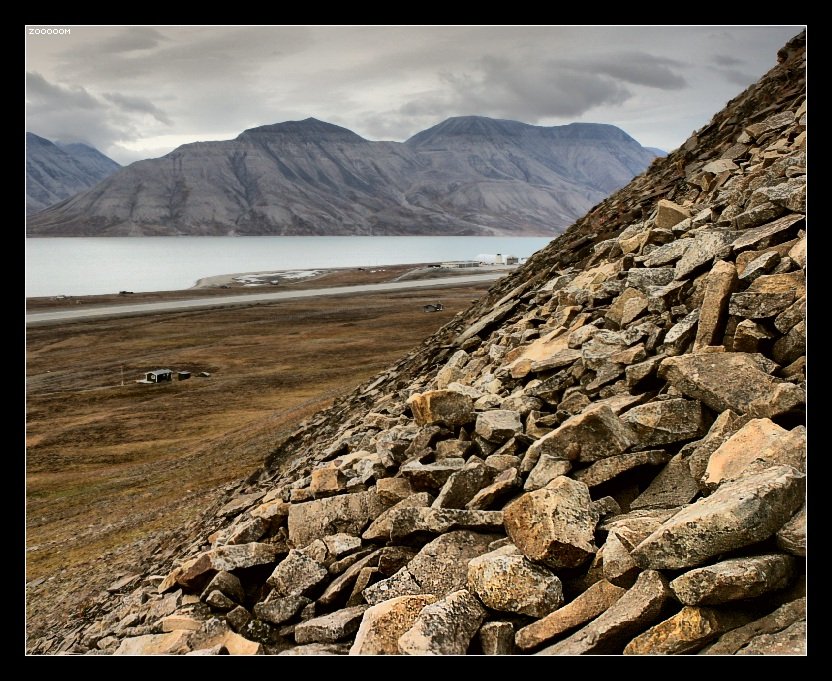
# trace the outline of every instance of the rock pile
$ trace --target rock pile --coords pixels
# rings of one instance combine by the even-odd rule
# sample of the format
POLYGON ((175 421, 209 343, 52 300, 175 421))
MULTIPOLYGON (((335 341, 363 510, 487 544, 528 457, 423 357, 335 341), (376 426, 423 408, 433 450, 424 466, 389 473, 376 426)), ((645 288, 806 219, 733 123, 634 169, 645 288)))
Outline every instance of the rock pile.
POLYGON ((241 485, 177 565, 110 598, 109 613, 75 633, 66 649, 74 652, 221 654, 714 654, 803 653, 805 649, 805 366, 806 170, 805 35, 781 49, 779 66, 737 98, 678 150, 598 207, 475 306, 386 373, 305 425, 270 455, 264 469, 241 485))

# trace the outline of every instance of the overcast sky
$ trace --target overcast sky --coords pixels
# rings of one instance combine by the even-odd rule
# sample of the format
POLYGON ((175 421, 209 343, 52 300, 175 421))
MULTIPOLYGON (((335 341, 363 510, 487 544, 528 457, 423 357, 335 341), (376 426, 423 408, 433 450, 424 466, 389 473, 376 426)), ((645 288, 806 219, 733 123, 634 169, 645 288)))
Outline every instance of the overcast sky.
POLYGON ((803 26, 701 27, 448 26, 100 27, 69 26, 69 35, 32 35, 26 30, 26 129, 53 140, 88 142, 122 164, 166 154, 182 143, 233 138, 248 127, 313 117, 349 128, 367 139, 400 141, 451 116, 481 115, 541 125, 560 125, 576 121, 609 123, 619 126, 645 146, 674 150, 747 86, 776 64, 776 51, 803 26))

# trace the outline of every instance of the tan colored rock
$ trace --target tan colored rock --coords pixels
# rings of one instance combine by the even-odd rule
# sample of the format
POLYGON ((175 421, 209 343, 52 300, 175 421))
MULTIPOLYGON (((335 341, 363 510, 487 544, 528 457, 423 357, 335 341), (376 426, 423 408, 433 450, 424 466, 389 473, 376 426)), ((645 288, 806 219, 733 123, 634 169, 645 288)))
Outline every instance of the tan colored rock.
POLYGON ((197 630, 201 627, 202 622, 188 615, 180 614, 173 614, 165 617, 160 620, 160 627, 162 632, 170 632, 182 630, 189 631, 193 631, 197 630))
POLYGON ((679 601, 686 605, 716 605, 740 599, 755 598, 765 593, 784 588, 788 585, 794 573, 795 559, 784 554, 765 554, 731 559, 689 571, 676 578, 670 583, 670 587, 679 601))
POLYGON ((411 628, 397 640, 400 653, 411 655, 464 655, 487 613, 475 596, 463 589, 454 592, 422 609, 411 628))
POLYGON ((452 474, 445 483, 432 504, 433 508, 449 508, 464 509, 469 501, 482 489, 490 484, 496 476, 494 469, 478 460, 468 464, 460 470, 452 474))
POLYGON ((451 476, 465 467, 465 460, 461 458, 443 458, 432 463, 424 464, 417 460, 412 460, 400 467, 399 474, 406 478, 411 484, 413 488, 422 491, 429 490, 433 492, 438 492, 451 476))
POLYGON ((350 655, 399 655, 398 638, 411 628, 422 610, 437 600, 436 596, 429 594, 416 595, 402 596, 383 601, 367 609, 364 613, 354 642, 349 652, 350 655))
POLYGON ((666 199, 660 199, 657 205, 657 214, 654 221, 655 227, 662 229, 670 228, 683 220, 691 217, 690 211, 686 208, 666 199))
POLYGON ((267 581, 280 596, 294 596, 307 595, 324 582, 328 577, 328 571, 323 565, 298 550, 292 549, 285 559, 279 563, 267 581))
POLYGON ((579 414, 568 419, 555 430, 536 441, 529 448, 530 455, 548 454, 558 459, 578 460, 585 463, 589 463, 610 456, 621 453, 637 442, 637 437, 630 427, 621 421, 607 405, 592 405, 579 414))
POLYGON ((699 400, 712 409, 719 412, 729 409, 741 414, 770 418, 798 409, 805 401, 805 395, 799 387, 793 384, 780 381, 762 371, 754 360, 744 353, 730 353, 726 352, 677 356, 664 359, 659 368, 659 375, 686 396, 699 400))
POLYGON ((255 604, 253 609, 256 617, 261 620, 267 622, 277 625, 287 622, 299 614, 301 610, 312 603, 311 599, 306 597, 297 595, 285 596, 270 596, 266 601, 255 604))
POLYGON ((610 607, 590 623, 567 638, 540 651, 537 655, 572 655, 601 654, 620 651, 631 638, 654 623, 661 613, 663 605, 670 595, 665 578, 659 572, 648 570, 640 574, 635 584, 610 607))
POLYGON ((503 513, 499 511, 475 511, 464 509, 451 509, 437 508, 412 507, 399 509, 391 515, 390 540, 396 541, 412 535, 421 533, 440 534, 454 530, 465 529, 489 532, 501 530, 503 525, 503 513))
POLYGON ((670 459, 666 466, 656 475, 646 489, 635 499, 630 504, 630 510, 679 507, 689 503, 699 492, 698 484, 691 474, 687 460, 679 453, 670 459))
POLYGON ((753 353, 759 352, 763 344, 772 337, 765 327, 756 323, 750 319, 745 319, 736 326, 733 337, 732 349, 734 352, 753 353))
POLYGON ((522 488, 527 491, 532 491, 543 488, 556 478, 568 474, 572 467, 571 461, 563 458, 559 458, 545 453, 539 455, 537 462, 530 472, 522 488))
POLYGON ((803 503, 805 492, 805 476, 789 466, 774 466, 723 484, 710 496, 693 503, 674 515, 630 552, 639 567, 654 569, 678 569, 697 566, 722 553, 762 541, 773 535, 803 503))
POLYGON ((341 532, 359 536, 366 526, 381 513, 384 508, 374 491, 340 495, 297 504, 292 504, 288 516, 288 524, 289 540, 295 548, 303 548, 316 539, 341 532))
POLYGON ((562 605, 563 601, 562 585, 558 577, 546 568, 534 564, 520 554, 508 555, 492 552, 473 559, 468 563, 468 590, 477 595, 486 607, 496 610, 538 617, 543 617, 562 605))
POLYGON ((584 483, 590 488, 603 484, 626 472, 645 465, 658 466, 666 463, 669 459, 669 454, 663 450, 643 450, 636 452, 631 452, 599 460, 592 464, 587 468, 574 473, 573 478, 584 483))
POLYGON ((181 654, 189 651, 188 642, 190 635, 190 630, 180 629, 169 633, 159 634, 151 634, 123 639, 113 655, 162 655, 181 654))
POLYGON ((766 418, 751 420, 719 447, 710 457, 703 480, 706 486, 713 488, 728 480, 775 465, 788 465, 800 471, 805 471, 806 448, 806 436, 804 427, 788 431, 766 418))
POLYGON ((704 229, 696 232, 693 242, 676 264, 675 269, 674 279, 678 280, 687 279, 707 268, 715 258, 722 257, 732 238, 732 232, 718 230, 704 229))
POLYGON ((310 492, 316 497, 326 496, 339 493, 345 489, 349 479, 334 465, 331 464, 324 467, 314 469, 311 474, 311 481, 309 487, 310 492))
POLYGON ((624 649, 624 655, 662 655, 687 654, 698 650, 724 632, 746 623, 749 618, 733 613, 727 613, 711 608, 685 606, 680 612, 668 619, 654 626, 632 640, 624 649))
POLYGON ((295 641, 299 644, 314 643, 332 643, 343 640, 357 631, 365 610, 369 607, 366 605, 357 605, 359 606, 345 608, 334 612, 299 623, 294 630, 295 641))
POLYGON ((474 495, 470 501, 466 503, 465 508, 469 510, 495 510, 495 508, 501 506, 501 502, 520 488, 521 480, 517 467, 511 467, 500 472, 494 479, 493 483, 482 489, 474 495))
POLYGON ((440 424, 452 427, 463 425, 471 421, 473 417, 473 401, 470 397, 459 392, 447 390, 434 390, 423 393, 417 393, 411 396, 407 402, 414 416, 416 423, 420 425, 440 424))
POLYGON ((610 306, 605 317, 620 327, 625 327, 643 314, 647 310, 648 300, 647 296, 636 288, 625 288, 622 292, 610 306))
POLYGON ((607 580, 599 580, 573 600, 545 617, 518 630, 515 636, 515 645, 522 650, 531 650, 597 617, 609 608, 626 593, 626 589, 612 585, 607 580))
POLYGON ((793 555, 798 556, 805 557, 806 553, 806 541, 807 517, 806 504, 776 533, 776 542, 778 547, 793 555))
POLYGON ((427 492, 421 492, 419 493, 414 493, 385 511, 377 518, 373 522, 362 535, 362 539, 366 541, 389 540, 394 515, 401 509, 415 507, 429 507, 434 498, 427 492))
POLYGON ((806 237, 802 237, 789 251, 788 255, 799 267, 804 268, 806 267, 806 237))
POLYGON ((289 510, 290 504, 277 499, 275 499, 264 503, 252 509, 249 513, 254 517, 258 517, 271 522, 273 527, 278 526, 287 518, 289 510))
MULTIPOLYGON (((723 634, 718 640, 701 651, 700 655, 724 655, 741 654, 745 648, 750 647, 750 652, 763 652, 767 649, 777 655, 776 649, 772 651, 773 638, 782 632, 788 632, 787 637, 791 639, 796 630, 788 631, 795 625, 805 624, 806 616, 806 597, 784 604, 766 616, 723 634)), ((804 630, 792 642, 796 644, 783 654, 805 654, 806 640, 804 630)))
POLYGON ((413 492, 412 486, 406 478, 400 477, 393 477, 391 478, 382 478, 376 482, 376 492, 383 503, 393 505, 409 497, 413 492))
POLYGON ((236 569, 251 567, 257 565, 265 565, 275 562, 279 550, 275 545, 260 543, 248 543, 246 544, 221 546, 203 553, 180 566, 181 570, 175 581, 185 587, 193 587, 207 574, 211 574, 221 570, 232 571, 236 569))
POLYGON ((694 343, 694 352, 704 346, 719 345, 724 332, 730 295, 737 287, 737 275, 736 268, 732 263, 721 260, 714 264, 706 279, 704 296, 700 311, 696 337, 694 343))
POLYGON ((506 506, 503 512, 506 533, 519 550, 529 559, 553 568, 576 567, 590 559, 597 549, 593 544, 595 528, 598 518, 591 505, 591 500, 587 485, 563 476, 554 480, 546 488, 526 493, 506 506))
POLYGON ((654 447, 699 438, 706 433, 709 425, 703 412, 702 406, 698 401, 675 398, 650 402, 632 408, 621 416, 621 420, 625 423, 636 433, 640 447, 654 447))

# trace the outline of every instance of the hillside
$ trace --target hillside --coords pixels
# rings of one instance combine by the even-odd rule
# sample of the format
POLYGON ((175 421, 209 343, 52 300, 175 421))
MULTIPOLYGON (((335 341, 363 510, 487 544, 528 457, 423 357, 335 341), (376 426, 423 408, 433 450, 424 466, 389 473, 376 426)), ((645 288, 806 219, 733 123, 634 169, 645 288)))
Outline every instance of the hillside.
POLYGON ((51 638, 29 643, 33 652, 165 654, 804 654, 806 650, 806 413, 806 150, 805 33, 779 51, 777 67, 733 100, 680 148, 586 214, 557 239, 402 360, 305 422, 266 457, 263 468, 229 491, 221 504, 193 522, 188 543, 160 547, 140 571, 51 638))
POLYGON ((592 124, 544 127, 478 117, 452 118, 403 142, 371 142, 346 129, 311 118, 248 129, 232 141, 189 143, 160 158, 132 164, 85 193, 30 218, 26 233, 35 236, 259 235, 555 235, 590 208, 646 168, 655 156, 615 126, 592 124))
POLYGON ((35 213, 93 186, 118 170, 121 166, 94 148, 82 143, 65 144, 55 143, 31 133, 26 133, 27 168, 26 180, 27 196, 27 214, 35 213))

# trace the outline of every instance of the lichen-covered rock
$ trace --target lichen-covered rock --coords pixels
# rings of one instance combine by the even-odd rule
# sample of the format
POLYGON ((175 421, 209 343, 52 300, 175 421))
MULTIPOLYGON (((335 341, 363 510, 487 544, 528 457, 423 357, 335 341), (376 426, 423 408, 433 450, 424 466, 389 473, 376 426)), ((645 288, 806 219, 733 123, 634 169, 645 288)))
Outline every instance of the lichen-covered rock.
POLYGON ((366 604, 342 609, 329 614, 318 617, 299 623, 294 630, 295 641, 299 644, 316 643, 331 643, 343 640, 357 631, 367 606, 366 604))
POLYGON ((381 602, 365 610, 353 644, 349 651, 349 655, 399 655, 398 641, 401 636, 412 627, 422 610, 437 600, 435 595, 427 594, 395 597, 381 602))
POLYGON ((291 505, 288 516, 288 524, 289 540, 295 548, 303 548, 316 539, 341 532, 359 536, 366 526, 385 509, 375 492, 370 491, 335 496, 291 505))
POLYGON ((476 598, 468 591, 463 589, 454 592, 422 609, 411 628, 398 639, 399 652, 410 655, 460 655, 465 653, 487 613, 476 598))
POLYGON ((408 400, 408 404, 418 425, 440 424, 452 427, 466 424, 472 420, 473 402, 470 396, 452 390, 434 390, 412 395, 408 400))
POLYGON ((639 437, 639 447, 653 447, 702 437, 707 431, 709 424, 699 402, 694 400, 676 399, 667 399, 648 403, 634 407, 620 417, 639 437))
POLYGON ((739 614, 727 613, 711 608, 684 606, 680 612, 668 619, 654 626, 632 640, 624 649, 624 655, 660 655, 685 654, 697 651, 722 633, 726 631, 746 623, 748 619, 739 614))
POLYGON ((543 617, 559 607, 563 602, 562 586, 560 580, 549 570, 533 563, 521 555, 511 555, 488 553, 471 560, 468 565, 468 590, 477 595, 486 606, 494 610, 538 617, 543 617))

